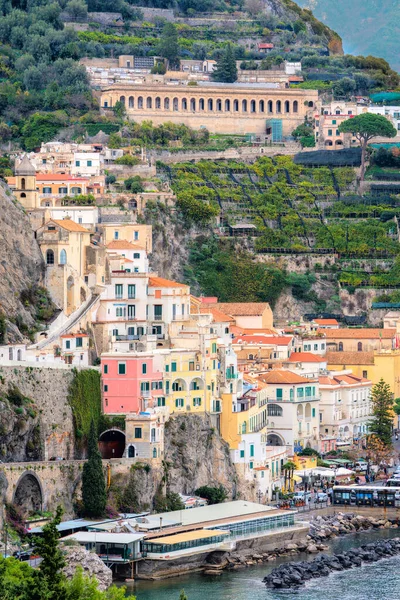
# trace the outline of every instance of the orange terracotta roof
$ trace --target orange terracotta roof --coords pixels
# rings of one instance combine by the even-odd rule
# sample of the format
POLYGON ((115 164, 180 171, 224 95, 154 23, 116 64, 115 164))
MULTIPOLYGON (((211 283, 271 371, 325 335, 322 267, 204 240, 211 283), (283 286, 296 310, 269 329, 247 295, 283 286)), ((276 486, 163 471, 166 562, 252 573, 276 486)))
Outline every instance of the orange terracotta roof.
POLYGON ((335 319, 314 319, 313 322, 318 324, 321 325, 339 325, 338 321, 335 319))
POLYGON ((256 334, 265 335, 270 335, 275 336, 277 335, 277 331, 273 329, 264 328, 264 329, 245 328, 237 326, 238 325, 233 325, 231 328, 231 332, 236 333, 239 335, 258 335, 256 334))
POLYGON ((324 329, 323 332, 327 339, 380 339, 378 338, 387 339, 391 339, 395 337, 396 333, 396 328, 389 329, 367 328, 353 329, 347 328, 349 329, 341 329, 337 330, 333 329, 324 329))
POLYGON ((317 363, 327 362, 326 358, 323 357, 309 352, 294 352, 290 355, 289 362, 296 363, 300 362, 317 363))
POLYGON ((374 365, 374 351, 356 352, 336 352, 328 351, 325 356, 327 363, 333 365, 374 365))
POLYGON ((54 223, 66 230, 69 231, 74 232, 91 233, 86 228, 70 219, 57 220, 53 219, 50 222, 54 223))
POLYGON ((291 343, 293 338, 288 336, 283 336, 251 335, 244 335, 242 336, 238 336, 233 340, 232 344, 248 344, 265 345, 269 345, 287 346, 291 343))
POLYGON ((318 378, 320 385, 334 385, 336 386, 345 384, 350 385, 371 384, 371 381, 365 378, 359 377, 352 374, 338 375, 337 374, 333 376, 322 376, 318 378))
POLYGON ((172 287, 187 288, 190 286, 170 280, 161 277, 153 276, 154 277, 149 277, 149 286, 152 287, 163 287, 170 288, 172 287))
POLYGON ((208 305, 216 308, 222 312, 230 315, 234 317, 237 316, 261 316, 265 309, 269 307, 269 303, 259 303, 255 302, 243 303, 221 303, 209 303, 208 305))
POLYGON ((272 370, 267 373, 259 376, 261 380, 268 384, 295 384, 310 383, 313 379, 303 377, 291 371, 281 370, 272 370))
POLYGON ((74 333, 70 334, 66 334, 59 336, 62 338, 75 338, 88 337, 88 334, 84 333, 74 333))
POLYGON ((107 244, 107 249, 114 250, 145 250, 145 248, 139 245, 135 244, 132 243, 126 240, 114 240, 107 244))
POLYGON ((235 322, 234 318, 223 313, 217 309, 215 308, 200 307, 200 313, 205 314, 212 314, 213 318, 213 322, 219 323, 231 322, 235 322))

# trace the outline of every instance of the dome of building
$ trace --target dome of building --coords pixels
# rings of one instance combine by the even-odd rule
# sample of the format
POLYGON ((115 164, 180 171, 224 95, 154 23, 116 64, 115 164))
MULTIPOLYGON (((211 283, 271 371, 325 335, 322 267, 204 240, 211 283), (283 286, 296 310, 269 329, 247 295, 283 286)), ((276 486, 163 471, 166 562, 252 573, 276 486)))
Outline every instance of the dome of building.
POLYGON ((24 155, 24 156, 21 161, 15 169, 15 173, 16 175, 25 176, 35 176, 36 172, 35 168, 30 161, 27 155, 24 155))

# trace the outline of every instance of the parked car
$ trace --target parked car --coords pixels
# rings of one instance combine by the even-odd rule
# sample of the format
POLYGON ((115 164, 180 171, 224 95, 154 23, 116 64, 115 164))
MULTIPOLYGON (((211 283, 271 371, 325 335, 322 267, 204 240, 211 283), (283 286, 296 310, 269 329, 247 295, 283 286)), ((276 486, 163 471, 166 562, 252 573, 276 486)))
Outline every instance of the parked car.
POLYGON ((359 472, 367 472, 368 468, 368 464, 365 462, 356 462, 355 465, 355 470, 359 472))
POLYGON ((301 501, 307 503, 309 503, 311 499, 311 492, 302 491, 298 491, 294 494, 293 499, 296 503, 297 502, 301 501))
POLYGON ((328 500, 328 494, 324 492, 319 492, 316 494, 315 501, 317 502, 321 502, 321 503, 329 501, 328 500))

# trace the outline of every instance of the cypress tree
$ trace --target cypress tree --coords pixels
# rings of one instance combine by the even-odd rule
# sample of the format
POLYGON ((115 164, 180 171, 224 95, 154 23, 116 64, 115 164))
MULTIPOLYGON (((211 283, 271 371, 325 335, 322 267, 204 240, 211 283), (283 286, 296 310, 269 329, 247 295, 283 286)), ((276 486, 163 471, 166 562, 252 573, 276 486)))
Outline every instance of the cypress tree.
POLYGON ((93 420, 92 420, 88 442, 88 459, 83 468, 82 481, 82 491, 83 511, 86 516, 95 518, 104 516, 107 497, 106 493, 105 478, 103 473, 102 458, 98 448, 96 432, 93 420))
POLYGON ((65 565, 65 561, 59 546, 59 533, 56 526, 60 524, 63 512, 62 507, 58 506, 56 510, 56 514, 52 521, 46 524, 43 528, 42 536, 35 538, 35 547, 36 551, 42 558, 39 569, 39 585, 49 590, 51 598, 56 598, 60 600, 63 598, 63 585, 64 579, 62 570, 65 565))
POLYGON ((236 61, 233 52, 231 44, 228 44, 226 47, 224 52, 221 57, 217 62, 216 68, 212 74, 212 78, 214 81, 226 83, 232 83, 236 81, 238 76, 236 65, 236 61))

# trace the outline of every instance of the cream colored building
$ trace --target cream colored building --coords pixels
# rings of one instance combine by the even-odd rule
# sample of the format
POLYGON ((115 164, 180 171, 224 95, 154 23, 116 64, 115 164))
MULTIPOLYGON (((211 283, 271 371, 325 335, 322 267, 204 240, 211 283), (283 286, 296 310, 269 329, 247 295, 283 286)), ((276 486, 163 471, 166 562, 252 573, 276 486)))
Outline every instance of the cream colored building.
POLYGON ((113 109, 118 101, 125 106, 129 118, 137 122, 151 120, 156 126, 167 122, 182 123, 196 129, 204 128, 213 133, 228 133, 244 134, 251 133, 271 135, 272 141, 280 141, 302 123, 307 116, 312 116, 318 101, 318 90, 278 89, 262 84, 237 83, 229 84, 197 82, 197 85, 189 86, 184 83, 172 86, 164 83, 135 85, 129 84, 116 84, 104 87, 101 92, 100 103, 103 112, 113 109))
POLYGON ((142 246, 149 254, 152 250, 152 225, 134 224, 130 223, 126 224, 116 223, 101 223, 98 228, 102 234, 103 245, 108 246, 112 241, 123 240, 142 246))

